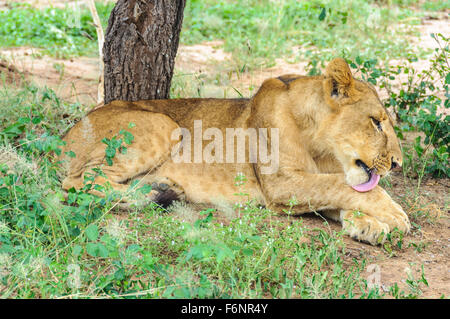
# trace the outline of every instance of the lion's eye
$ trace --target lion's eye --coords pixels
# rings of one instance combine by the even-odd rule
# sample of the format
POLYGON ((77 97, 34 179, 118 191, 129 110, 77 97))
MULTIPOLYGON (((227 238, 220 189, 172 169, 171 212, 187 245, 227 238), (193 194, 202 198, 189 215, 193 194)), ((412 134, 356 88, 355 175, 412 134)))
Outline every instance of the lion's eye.
POLYGON ((382 130, 382 129, 380 121, 372 117, 371 118, 371 119, 376 126, 381 132, 382 130))

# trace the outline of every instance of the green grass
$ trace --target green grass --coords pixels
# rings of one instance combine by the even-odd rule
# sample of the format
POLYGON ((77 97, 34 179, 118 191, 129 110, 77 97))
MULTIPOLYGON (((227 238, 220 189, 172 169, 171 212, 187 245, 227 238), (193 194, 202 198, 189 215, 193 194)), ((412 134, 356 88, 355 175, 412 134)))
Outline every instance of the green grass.
POLYGON ((404 7, 409 7, 413 6, 424 10, 435 11, 441 11, 447 9, 447 11, 450 7, 450 1, 446 0, 423 1, 417 0, 384 0, 383 2, 387 5, 394 5, 404 7))
MULTIPOLYGON (((418 50, 408 42, 404 40, 405 36, 415 34, 411 27, 419 23, 420 12, 414 11, 402 4, 391 6, 375 1, 355 0, 351 1, 311 0, 307 1, 285 0, 271 1, 248 0, 239 2, 227 0, 192 0, 188 1, 184 13, 184 21, 181 36, 181 44, 192 44, 221 39, 225 42, 225 50, 233 53, 233 63, 241 67, 272 66, 277 58, 289 58, 293 61, 313 59, 323 61, 336 56, 344 56, 352 59, 359 56, 365 59, 377 58, 382 60, 403 57, 418 50), (293 48, 299 49, 294 53, 293 48)), ((89 10, 83 6, 79 12, 71 8, 48 8, 38 9, 22 4, 14 4, 10 10, 0 11, 0 43, 1 47, 18 46, 30 46, 42 48, 46 54, 63 57, 96 54, 96 33, 89 10)), ((96 3, 105 30, 109 15, 113 7, 113 3, 106 4, 96 3)), ((437 1, 433 8, 439 8, 446 5, 444 1, 437 1)))
MULTIPOLYGON (((79 11, 69 7, 64 9, 60 8, 49 8, 37 9, 27 4, 21 4, 13 3, 11 9, 0 11, 0 46, 5 47, 28 46, 42 48, 46 54, 61 57, 67 57, 83 55, 95 55, 97 48, 97 35, 89 9, 83 6, 79 11)), ((104 28, 106 28, 109 15, 113 7, 113 3, 105 4, 97 3, 97 9, 104 28)))
POLYGON ((0 127, 6 128, 18 122, 22 118, 40 118, 38 127, 31 122, 24 126, 23 131, 28 131, 36 128, 41 132, 46 129, 50 134, 62 135, 65 131, 70 126, 83 115, 87 110, 86 106, 76 103, 68 103, 59 99, 56 95, 54 91, 46 87, 40 88, 32 84, 27 84, 18 87, 6 85, 0 85, 0 127))
POLYGON ((187 3, 184 16, 184 23, 181 35, 181 43, 191 44, 218 39, 224 40, 226 50, 232 52, 234 58, 243 66, 272 65, 276 58, 288 57, 296 59, 311 59, 328 60, 336 56, 343 56, 354 59, 358 55, 364 59, 377 58, 383 60, 390 58, 404 57, 416 50, 404 36, 414 34, 410 27, 419 23, 420 14, 409 9, 398 7, 378 6, 376 2, 359 0, 349 1, 299 1, 291 0, 269 1, 256 1, 250 0, 237 2, 224 0, 218 1, 193 1, 187 3), (298 47, 299 51, 293 56, 293 47, 298 47), (400 28, 399 23, 405 24, 400 28))
POLYGON ((444 1, 424 1, 421 6, 422 9, 426 10, 435 11, 439 11, 448 10, 450 7, 450 1, 446 0, 442 0, 444 1))

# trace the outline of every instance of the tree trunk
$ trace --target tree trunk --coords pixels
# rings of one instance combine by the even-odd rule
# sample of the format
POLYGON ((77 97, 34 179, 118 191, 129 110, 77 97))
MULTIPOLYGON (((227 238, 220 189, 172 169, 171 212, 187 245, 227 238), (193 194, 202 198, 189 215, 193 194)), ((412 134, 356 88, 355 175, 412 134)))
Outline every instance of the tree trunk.
POLYGON ((169 97, 170 87, 179 40, 183 17, 183 12, 186 0, 119 0, 110 16, 103 49, 104 57, 105 103, 115 100, 122 100, 133 101, 147 99, 163 99, 169 97))

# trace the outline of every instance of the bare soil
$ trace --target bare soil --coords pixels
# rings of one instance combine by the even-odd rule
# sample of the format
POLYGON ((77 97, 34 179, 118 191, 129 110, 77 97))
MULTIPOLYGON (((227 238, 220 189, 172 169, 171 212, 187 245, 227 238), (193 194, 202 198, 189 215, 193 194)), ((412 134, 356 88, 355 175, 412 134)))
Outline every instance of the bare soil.
MULTIPOLYGON (((382 287, 387 287, 396 282, 406 289, 404 281, 407 277, 406 271, 410 269, 416 278, 420 278, 420 266, 423 264, 429 287, 423 287, 424 297, 435 298, 442 296, 450 297, 450 271, 449 267, 450 227, 448 204, 449 200, 450 179, 427 179, 422 181, 417 194, 418 180, 406 179, 400 174, 394 174, 391 178, 392 187, 387 189, 395 199, 402 204, 417 227, 403 239, 403 249, 394 249, 394 255, 390 256, 382 247, 375 247, 345 238, 348 262, 365 257, 371 262, 380 266, 382 287)), ((19 85, 23 79, 33 82, 37 85, 50 87, 65 100, 95 106, 97 98, 97 88, 99 76, 98 59, 85 57, 68 60, 63 60, 41 55, 38 49, 30 48, 0 49, 0 72, 9 84, 19 85)), ((176 62, 176 76, 205 74, 212 78, 226 71, 226 67, 230 62, 232 56, 224 51, 221 41, 215 41, 192 46, 180 46, 176 62)), ((275 67, 242 73, 229 71, 228 82, 221 84, 208 83, 204 88, 204 97, 222 97, 225 91, 228 97, 238 96, 237 90, 250 96, 253 87, 258 87, 264 79, 289 73, 305 74, 306 62, 290 64, 278 59, 275 67), (236 90, 230 90, 231 85, 236 90)), ((435 47, 435 43, 428 35, 433 32, 437 33, 450 34, 450 26, 447 14, 439 18, 427 18, 422 21, 421 36, 416 40, 418 45, 429 49, 435 47)), ((305 225, 312 227, 323 227, 323 219, 312 214, 302 216, 305 225)), ((47 5, 50 1, 53 6, 62 6, 72 1, 51 1, 37 0, 32 2, 36 6, 47 5)), ((337 222, 329 221, 330 230, 339 231, 341 226, 337 222)), ((428 66, 427 61, 418 61, 416 66, 423 70, 428 66)), ((5 1, 0 1, 0 10, 5 8, 5 1)))
POLYGON ((97 90, 99 78, 99 72, 98 59, 94 58, 82 57, 68 60, 58 59, 41 54, 39 49, 22 47, 20 48, 0 49, 0 60, 6 65, 13 66, 16 70, 16 76, 10 77, 10 81, 17 80, 17 73, 21 74, 26 80, 35 84, 41 87, 46 86, 54 90, 56 94, 64 100, 72 102, 78 102, 89 105, 97 103, 97 90))

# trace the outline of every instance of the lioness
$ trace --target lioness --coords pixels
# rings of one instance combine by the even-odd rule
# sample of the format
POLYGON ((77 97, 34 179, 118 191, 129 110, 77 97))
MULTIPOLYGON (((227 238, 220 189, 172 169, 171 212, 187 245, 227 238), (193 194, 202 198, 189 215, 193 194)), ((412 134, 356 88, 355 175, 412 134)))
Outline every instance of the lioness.
MULTIPOLYGON (((407 233, 410 228, 408 217, 402 209, 378 184, 379 178, 402 164, 402 154, 389 116, 381 103, 376 91, 370 84, 354 79, 345 60, 338 58, 330 61, 323 76, 286 75, 265 80, 256 94, 250 99, 185 99, 140 101, 136 102, 114 101, 93 111, 73 127, 64 138, 66 145, 60 158, 68 162, 68 174, 62 183, 65 190, 82 187, 85 173, 100 165, 107 178, 98 176, 95 182, 100 185, 108 182, 115 190, 126 191, 135 179, 154 185, 149 197, 153 200, 162 202, 173 197, 182 198, 195 203, 213 203, 221 198, 234 203, 238 201, 235 177, 239 172, 247 178, 245 189, 249 196, 267 207, 280 211, 289 207, 296 213, 320 211, 330 218, 340 221, 350 236, 358 240, 376 244, 384 240, 384 235, 396 228, 407 233), (174 155, 182 146, 186 135, 173 134, 181 129, 195 134, 194 120, 201 120, 202 129, 212 128, 206 138, 227 133, 227 128, 240 128, 277 129, 276 131, 266 130, 258 144, 267 143, 269 149, 278 151, 278 168, 270 174, 262 170, 268 166, 260 160, 250 161, 251 153, 246 154, 245 161, 219 161, 217 155, 226 148, 221 142, 209 148, 213 161, 197 161, 188 154, 191 163, 174 161, 174 155), (116 136, 121 128, 128 131, 135 137, 126 154, 116 154, 112 167, 105 164, 105 145, 101 139, 116 136), (68 151, 74 151, 76 158, 68 157, 68 151), (278 140, 272 138, 275 133, 279 136, 278 140)), ((206 143, 202 140, 192 147, 202 149, 206 143)))

